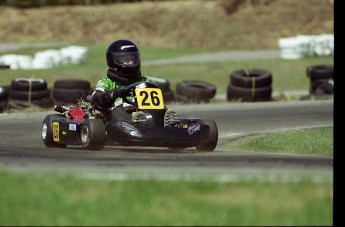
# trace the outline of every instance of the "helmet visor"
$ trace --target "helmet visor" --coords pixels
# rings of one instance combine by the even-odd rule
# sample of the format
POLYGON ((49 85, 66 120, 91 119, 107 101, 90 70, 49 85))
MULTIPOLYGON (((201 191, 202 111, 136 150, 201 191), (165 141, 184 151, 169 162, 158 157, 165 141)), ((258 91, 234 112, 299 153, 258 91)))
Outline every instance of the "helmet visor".
POLYGON ((117 65, 124 66, 137 66, 139 63, 139 58, 140 60, 139 53, 137 52, 112 52, 113 59, 115 64, 117 65))

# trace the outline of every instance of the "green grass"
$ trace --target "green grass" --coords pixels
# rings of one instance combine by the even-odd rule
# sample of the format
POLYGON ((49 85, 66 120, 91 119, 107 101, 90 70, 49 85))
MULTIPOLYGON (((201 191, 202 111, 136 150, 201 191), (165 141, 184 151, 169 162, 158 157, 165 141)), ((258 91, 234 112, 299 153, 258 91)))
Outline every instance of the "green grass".
MULTIPOLYGON (((272 87, 274 92, 282 93, 288 90, 306 90, 306 94, 309 89, 309 79, 306 75, 306 69, 309 65, 318 64, 333 64, 333 56, 305 58, 297 60, 275 59, 262 59, 254 60, 232 61, 216 62, 197 64, 187 64, 157 65, 153 66, 146 65, 142 66, 142 71, 143 75, 163 78, 169 81, 173 90, 175 89, 176 83, 185 80, 201 80, 209 82, 213 84, 217 87, 217 94, 226 94, 226 90, 230 79, 229 75, 233 70, 240 69, 258 68, 268 70, 272 73, 273 79, 272 87)), ((105 46, 97 45, 86 45, 89 49, 88 56, 88 62, 80 65, 69 65, 41 70, 0 70, 0 85, 6 85, 10 84, 11 80, 18 77, 33 77, 46 79, 49 87, 53 87, 54 81, 62 79, 84 79, 90 81, 93 87, 100 77, 106 75, 107 68, 105 60, 105 46)), ((203 54, 202 50, 158 48, 141 48, 141 53, 142 61, 146 61, 163 58, 169 58, 194 54, 198 53, 203 54)), ((17 51, 16 53, 33 55, 38 49, 29 49, 17 51)))
POLYGON ((227 143, 221 146, 230 149, 235 149, 246 150, 256 152, 270 152, 281 153, 304 154, 310 155, 329 156, 333 156, 333 127, 326 127, 328 128, 305 129, 285 132, 273 133, 265 135, 256 136, 253 138, 248 138, 238 143, 227 143))
MULTIPOLYGON (((287 90, 309 90, 309 79, 306 75, 306 69, 309 65, 318 64, 333 64, 333 57, 316 57, 314 58, 306 58, 295 60, 274 59, 239 61, 217 62, 198 64, 183 64, 148 66, 143 66, 142 72, 145 75, 164 78, 169 81, 172 89, 174 89, 177 82, 184 80, 200 80, 207 81, 213 84, 217 87, 217 94, 226 94, 226 88, 229 81, 229 74, 234 70, 242 68, 259 68, 271 71, 273 76, 273 91, 283 92, 287 90)), ((104 76, 106 71, 105 54, 105 46, 97 45, 88 45, 89 49, 88 63, 80 65, 69 65, 43 70, 0 70, 0 85, 8 85, 12 79, 19 77, 37 77, 47 80, 48 86, 52 87, 55 80, 66 79, 82 79, 89 80, 93 86, 101 76, 104 76)), ((300 132, 296 135, 288 135, 293 141, 300 139, 302 144, 295 145, 286 139, 286 134, 279 134, 254 140, 244 146, 245 149, 256 150, 260 151, 265 150, 271 151, 273 150, 288 151, 298 153, 302 152, 313 153, 319 155, 331 155, 333 150, 333 134, 329 131, 323 132, 313 132, 314 134, 300 132), (323 137, 322 133, 326 133, 327 137, 323 137), (321 139, 315 140, 316 136, 321 139)), ((161 48, 141 48, 142 61, 163 58, 169 58, 204 52, 201 50, 177 49, 161 48)), ((24 49, 15 53, 32 55, 37 51, 41 49, 24 49)))
POLYGON ((158 181, 154 180, 142 181, 127 180, 123 181, 81 179, 72 175, 34 174, 30 176, 0 171, 0 180, 1 184, 0 195, 0 225, 52 225, 56 226, 87 225, 93 225, 167 226, 195 226, 219 226, 244 225, 248 226, 261 225, 319 225, 324 226, 332 225, 333 201, 332 182, 314 182, 307 178, 293 183, 262 181, 244 181, 223 183, 219 182, 195 181, 158 181))
MULTIPOLYGON (((315 182, 307 178, 297 182, 244 181, 232 182, 197 181, 185 181, 127 180, 123 181, 83 179, 74 175, 38 174, 27 175, 0 171, 0 225, 54 225, 58 226, 75 225, 136 225, 151 226, 180 225, 221 226, 288 225, 332 225, 333 203, 333 183, 325 181, 315 182)), ((182 65, 142 66, 144 75, 161 77, 169 80, 173 89, 178 81, 194 79, 207 81, 217 85, 217 94, 225 94, 230 72, 240 68, 260 68, 270 70, 273 75, 273 89, 277 91, 309 89, 309 81, 305 74, 306 67, 313 64, 327 64, 333 61, 333 57, 318 57, 295 60, 285 60, 281 59, 207 63, 182 65)), ((333 156, 333 132, 331 127, 323 129, 303 130, 264 135, 256 138, 245 140, 245 143, 232 143, 221 146, 231 149, 250 150, 257 153, 263 151, 333 156)), ((51 88, 56 79, 87 79, 94 85, 100 76, 104 75, 106 71, 104 52, 105 46, 90 45, 88 63, 81 65, 71 65, 45 70, 0 70, 0 85, 8 85, 13 78, 22 77, 38 77, 46 80, 51 88)), ((202 51, 168 49, 142 48, 142 61, 194 54, 202 51)), ((19 53, 32 54, 38 49, 20 50, 19 53)))
MULTIPOLYGON (((81 225, 157 225, 243 226, 272 225, 277 226, 332 225, 333 203, 333 184, 329 182, 313 182, 308 179, 297 182, 240 182, 226 183, 222 182, 148 181, 140 181, 86 180, 76 176, 60 176, 53 174, 41 174, 25 175, 0 171, 0 226, 31 225, 81 225)), ((332 4, 322 0, 312 5, 307 1, 270 1, 265 4, 258 1, 250 1, 230 15, 224 15, 223 9, 215 7, 212 1, 162 1, 163 6, 156 1, 153 8, 148 4, 130 4, 106 5, 105 7, 87 6, 65 8, 61 7, 35 9, 15 11, 4 8, 0 10, 4 20, 0 20, 3 30, 1 34, 4 42, 22 41, 49 42, 64 40, 89 47, 88 63, 81 65, 71 65, 45 70, 0 70, 0 85, 8 85, 12 79, 19 77, 39 77, 47 80, 49 88, 57 79, 82 79, 89 80, 93 86, 98 79, 106 74, 105 51, 108 41, 118 37, 125 37, 139 42, 143 61, 202 53, 206 50, 226 50, 275 48, 279 37, 289 37, 298 34, 314 35, 333 32, 332 4), (122 27, 129 21, 133 22, 131 27, 122 27), (82 44, 83 41, 102 44, 82 44), (201 50, 186 49, 190 47, 201 50)), ((280 92, 287 90, 309 90, 309 82, 305 72, 306 67, 313 64, 324 64, 333 63, 333 57, 317 57, 297 60, 285 60, 281 59, 177 65, 155 66, 143 66, 143 74, 168 79, 173 89, 178 81, 193 79, 204 80, 217 85, 217 94, 225 94, 230 72, 235 69, 255 67, 270 70, 273 75, 273 91, 280 92)), ((14 52, 33 55, 38 49, 27 49, 14 52)), ((262 149, 270 147, 268 142, 264 142, 262 149)), ((329 144, 329 133, 326 133, 328 139, 324 144, 329 144)))

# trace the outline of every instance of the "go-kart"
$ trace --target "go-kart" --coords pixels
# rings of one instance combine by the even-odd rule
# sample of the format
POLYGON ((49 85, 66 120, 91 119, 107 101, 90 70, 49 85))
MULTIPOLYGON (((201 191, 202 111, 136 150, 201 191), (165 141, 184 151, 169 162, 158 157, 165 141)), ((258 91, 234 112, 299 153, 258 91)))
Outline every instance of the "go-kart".
POLYGON ((139 82, 131 85, 126 88, 126 95, 122 98, 123 102, 120 106, 109 109, 107 113, 103 113, 93 108, 90 101, 77 100, 75 105, 70 106, 58 105, 53 109, 60 114, 48 114, 43 121, 42 128, 42 137, 44 144, 48 147, 65 147, 68 145, 81 145, 83 149, 94 150, 101 150, 105 145, 126 146, 139 146, 166 147, 172 149, 179 149, 195 147, 197 151, 214 151, 218 141, 218 130, 215 121, 210 119, 203 119, 194 117, 179 115, 167 109, 164 103, 161 89, 155 83, 147 82, 139 82), (125 106, 130 107, 124 113, 125 106))

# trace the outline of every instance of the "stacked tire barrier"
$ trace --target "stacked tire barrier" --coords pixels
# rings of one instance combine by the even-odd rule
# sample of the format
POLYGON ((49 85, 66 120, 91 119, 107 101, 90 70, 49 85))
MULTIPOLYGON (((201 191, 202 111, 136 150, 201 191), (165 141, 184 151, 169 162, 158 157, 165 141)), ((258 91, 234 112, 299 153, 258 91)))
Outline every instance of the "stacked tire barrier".
POLYGON ((175 96, 177 102, 186 103, 208 103, 211 99, 215 97, 216 93, 216 87, 212 84, 204 81, 196 80, 185 80, 187 81, 182 81, 177 83, 176 85, 175 96))
POLYGON ((10 85, 8 89, 8 103, 10 108, 18 109, 28 107, 34 105, 45 108, 52 106, 52 101, 50 97, 51 92, 47 85, 47 83, 44 79, 38 78, 17 78, 12 80, 10 85))
POLYGON ((230 82, 227 87, 227 101, 249 101, 253 102, 258 101, 271 101, 272 97, 272 75, 270 71, 259 69, 252 69, 248 70, 240 69, 233 71, 230 75, 230 82))
POLYGON ((148 77, 150 80, 158 85, 162 91, 162 93, 164 100, 167 103, 176 101, 175 100, 175 94, 173 90, 172 90, 170 86, 170 82, 168 80, 160 78, 154 77, 148 77))
POLYGON ((1 63, 0 64, 0 69, 10 69, 10 65, 5 64, 1 63))
POLYGON ((310 80, 310 89, 309 91, 310 95, 333 95, 334 80, 334 70, 333 65, 327 64, 318 64, 316 65, 312 65, 307 67, 306 72, 307 76, 310 80))
POLYGON ((0 113, 1 113, 6 109, 8 96, 7 92, 7 88, 4 86, 0 86, 0 113))
POLYGON ((90 82, 86 80, 56 80, 54 84, 52 92, 52 99, 55 104, 73 104, 75 103, 77 99, 81 99, 81 98, 85 101, 87 96, 92 94, 92 91, 90 82))

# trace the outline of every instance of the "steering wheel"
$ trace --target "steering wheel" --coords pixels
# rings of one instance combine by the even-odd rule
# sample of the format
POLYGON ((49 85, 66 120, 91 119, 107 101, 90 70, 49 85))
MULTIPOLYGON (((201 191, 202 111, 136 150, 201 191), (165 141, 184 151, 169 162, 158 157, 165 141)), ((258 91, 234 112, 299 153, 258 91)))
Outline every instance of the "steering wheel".
POLYGON ((134 96, 135 101, 136 100, 135 89, 138 88, 158 88, 160 87, 156 84, 152 82, 144 82, 140 81, 142 82, 137 82, 129 85, 129 86, 126 87, 127 92, 126 93, 124 96, 123 98, 122 96, 123 101, 134 106, 137 106, 136 102, 128 99, 128 96, 134 96))

